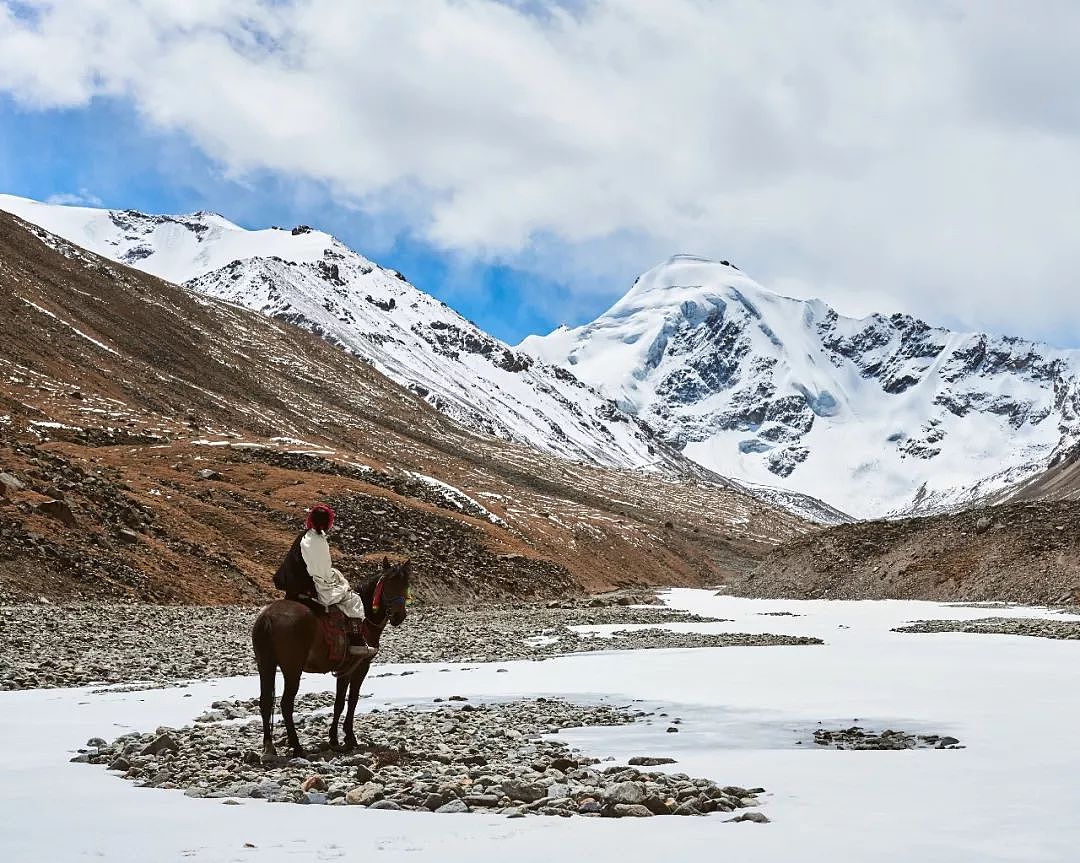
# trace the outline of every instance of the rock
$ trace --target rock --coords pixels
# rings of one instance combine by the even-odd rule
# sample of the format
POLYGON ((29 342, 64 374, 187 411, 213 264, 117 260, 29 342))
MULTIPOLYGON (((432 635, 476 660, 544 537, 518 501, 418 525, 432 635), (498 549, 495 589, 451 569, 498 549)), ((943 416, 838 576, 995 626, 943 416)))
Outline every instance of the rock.
POLYGON ((315 791, 324 792, 327 790, 327 784, 324 778, 319 775, 312 775, 305 779, 301 786, 301 790, 305 792, 315 791))
POLYGON ((668 757, 637 756, 629 759, 628 764, 634 766, 653 766, 676 763, 676 759, 668 757))
POLYGON ((616 804, 612 807, 615 817, 652 817, 653 813, 646 806, 639 804, 616 804))
POLYGON ((168 733, 163 733, 155 737, 153 741, 142 749, 141 754, 145 756, 150 755, 158 755, 167 751, 175 752, 179 750, 179 745, 173 737, 168 733))
POLYGON ((676 807, 672 814, 679 816, 697 816, 701 814, 694 806, 691 802, 684 802, 676 807))
POLYGON ((471 811, 468 805, 463 800, 455 799, 441 806, 434 811, 440 814, 451 814, 466 813, 471 811))
POLYGON ((87 741, 86 746, 91 748, 95 748, 99 749, 103 747, 107 746, 107 742, 103 739, 99 737, 92 737, 87 741))
POLYGON ((502 791, 510 800, 527 803, 535 802, 548 796, 548 790, 541 785, 514 780, 510 780, 503 783, 501 787, 502 791))
POLYGON ((347 791, 345 798, 348 805, 362 805, 369 806, 374 802, 381 797, 384 792, 384 787, 378 783, 370 782, 347 791))
POLYGON ((308 804, 322 805, 326 805, 328 802, 327 794, 315 792, 309 792, 305 794, 308 804))
POLYGON ((581 814, 599 814, 602 810, 601 804, 596 800, 592 798, 588 798, 579 802, 578 811, 581 814))
POLYGON ((991 519, 983 515, 982 517, 978 518, 975 525, 975 529, 976 533, 981 534, 989 530, 992 525, 991 519))
POLYGON ((729 823, 737 822, 770 823, 770 819, 761 812, 747 812, 731 819, 727 819, 729 823))
POLYGON ((355 768, 354 775, 355 780, 360 783, 365 783, 371 781, 375 775, 373 771, 367 766, 359 763, 355 768))
POLYGON ((667 733, 678 733, 679 729, 674 726, 670 726, 666 729, 667 733))
POLYGON ((40 512, 61 523, 69 527, 73 527, 77 526, 77 520, 69 505, 63 500, 54 499, 37 504, 35 508, 40 512))
POLYGON ((493 794, 488 794, 477 793, 466 795, 463 799, 465 804, 471 807, 490 808, 498 806, 500 801, 499 795, 493 794))
POLYGON ((641 803, 645 797, 644 789, 641 783, 627 781, 616 784, 609 789, 607 795, 608 801, 614 804, 632 805, 641 803))
POLYGON ((117 756, 109 765, 107 769, 113 771, 127 772, 131 767, 130 762, 122 756, 117 756))
POLYGON ((197 474, 202 480, 219 480, 223 479, 222 474, 215 470, 207 468, 205 468, 198 471, 197 474))
POLYGON ((128 544, 136 544, 139 540, 139 534, 131 529, 125 528, 119 530, 117 536, 121 542, 128 544))
POLYGON ((425 809, 429 811, 436 811, 446 802, 445 797, 441 794, 432 792, 426 797, 421 805, 425 809))
POLYGON ((568 785, 561 783, 554 783, 547 788, 547 797, 555 800, 568 798, 570 795, 570 789, 568 785))
POLYGON ((12 474, 5 472, 0 472, 0 496, 7 497, 15 492, 23 490, 26 486, 12 474))
POLYGON ((393 800, 388 799, 384 799, 373 802, 367 807, 372 810, 387 810, 396 811, 404 809, 400 804, 393 800))

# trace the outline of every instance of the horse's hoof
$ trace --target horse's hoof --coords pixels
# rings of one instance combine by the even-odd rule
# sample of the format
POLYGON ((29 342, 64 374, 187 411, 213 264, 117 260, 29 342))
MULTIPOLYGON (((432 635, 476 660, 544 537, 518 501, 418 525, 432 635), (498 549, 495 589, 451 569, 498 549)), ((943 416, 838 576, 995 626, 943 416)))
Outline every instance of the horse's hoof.
POLYGON ((358 743, 355 738, 346 738, 342 747, 342 752, 351 752, 357 749, 358 743))

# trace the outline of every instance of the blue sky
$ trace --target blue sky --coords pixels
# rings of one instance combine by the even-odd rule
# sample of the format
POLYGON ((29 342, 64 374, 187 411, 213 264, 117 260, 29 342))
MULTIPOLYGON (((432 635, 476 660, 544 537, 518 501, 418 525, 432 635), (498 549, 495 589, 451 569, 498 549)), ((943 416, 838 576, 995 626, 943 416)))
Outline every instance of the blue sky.
MULTIPOLYGON (((546 310, 558 307, 558 296, 570 297, 567 285, 494 262, 471 260, 424 243, 401 224, 391 235, 364 212, 337 203, 323 184, 262 172, 233 179, 180 133, 153 132, 129 107, 115 100, 100 99, 82 108, 41 110, 21 108, 10 97, 0 96, 0 191, 41 200, 68 195, 85 198, 86 205, 167 213, 213 210, 248 228, 310 224, 331 233, 380 264, 401 271, 415 285, 443 300, 488 331, 513 344, 532 332, 547 332, 564 321, 546 310)), ((601 312, 608 302, 599 297, 591 306, 576 311, 581 321, 601 312)))
POLYGON ((304 222, 328 230, 508 341, 593 318, 626 292, 636 275, 677 252, 730 260, 765 286, 792 296, 821 298, 848 315, 903 311, 952 328, 1014 334, 1080 347, 1080 246, 1074 237, 1080 209, 1080 121, 1071 82, 1080 79, 1080 3, 1046 0, 1016 13, 1012 4, 931 0, 878 5, 856 0, 793 3, 681 0, 593 0, 544 4, 528 0, 423 0, 353 3, 336 0, 207 0, 197 3, 0 0, 0 189, 36 198, 83 194, 110 206, 172 212, 211 208, 248 227, 304 222))

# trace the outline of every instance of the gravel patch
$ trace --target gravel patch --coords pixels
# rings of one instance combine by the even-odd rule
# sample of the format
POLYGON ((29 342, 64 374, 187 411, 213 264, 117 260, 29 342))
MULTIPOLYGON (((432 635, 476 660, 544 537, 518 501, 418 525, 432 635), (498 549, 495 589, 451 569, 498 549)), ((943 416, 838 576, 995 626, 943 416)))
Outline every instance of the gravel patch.
POLYGON ((888 729, 878 732, 869 731, 858 726, 853 726, 846 729, 833 730, 827 729, 817 729, 814 734, 814 741, 817 745, 842 750, 896 750, 919 749, 957 749, 964 748, 956 738, 944 735, 928 735, 912 734, 897 730, 888 729))
POLYGON ((1080 621, 1071 621, 1036 618, 1020 618, 992 617, 972 620, 923 620, 901 627, 895 628, 891 631, 906 633, 936 633, 957 632, 962 633, 1019 635, 1053 639, 1076 640, 1080 639, 1080 621))
MULTIPOLYGON (((568 728, 623 725, 647 721, 656 714, 629 707, 541 698, 475 705, 458 696, 448 703, 370 711, 356 716, 356 734, 366 745, 349 755, 322 749, 302 758, 260 760, 261 734, 256 701, 217 702, 191 726, 180 729, 160 728, 149 734, 130 733, 110 743, 95 737, 74 760, 101 765, 144 787, 182 790, 189 797, 220 798, 224 802, 252 799, 298 804, 365 807, 446 814, 476 812, 514 817, 533 815, 603 817, 689 816, 743 810, 757 805, 764 789, 721 786, 711 780, 620 765, 607 766, 551 737, 568 728)), ((326 740, 331 693, 308 694, 298 701, 297 728, 307 743, 326 740)), ((664 756, 640 756, 634 760, 642 766, 672 762, 664 756)), ((746 818, 743 813, 730 820, 768 822, 765 816, 746 818)))
MULTIPOLYGON (((259 606, 176 606, 85 604, 75 606, 17 605, 0 607, 0 690, 103 684, 173 685, 178 681, 255 674, 249 632, 259 606)), ((575 632, 568 627, 583 625, 646 625, 717 622, 708 618, 660 607, 595 606, 586 601, 577 605, 514 604, 459 607, 432 606, 411 610, 406 624, 385 634, 379 658, 383 662, 486 662, 546 658, 565 654, 600 650, 810 644, 819 640, 777 635, 678 633, 656 628, 618 633, 614 638, 600 638, 575 632)))

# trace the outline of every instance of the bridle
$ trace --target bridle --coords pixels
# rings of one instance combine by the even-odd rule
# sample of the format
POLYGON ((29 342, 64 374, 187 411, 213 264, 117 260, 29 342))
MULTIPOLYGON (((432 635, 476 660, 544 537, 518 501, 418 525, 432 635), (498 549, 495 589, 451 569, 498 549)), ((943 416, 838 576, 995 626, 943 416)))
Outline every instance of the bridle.
POLYGON ((371 616, 364 621, 364 627, 379 633, 384 629, 389 620, 391 611, 399 607, 404 608, 408 601, 407 592, 384 602, 383 593, 386 575, 380 575, 373 590, 371 602, 371 616))

